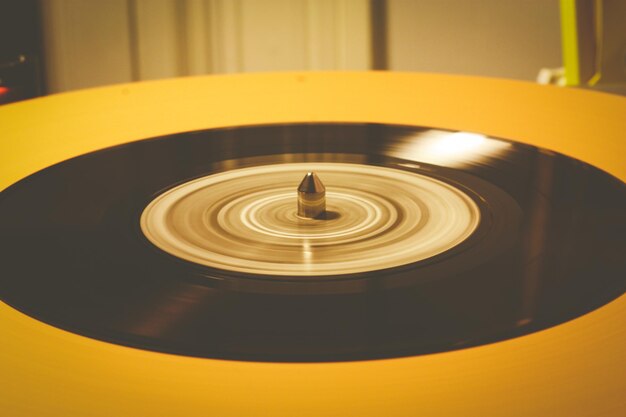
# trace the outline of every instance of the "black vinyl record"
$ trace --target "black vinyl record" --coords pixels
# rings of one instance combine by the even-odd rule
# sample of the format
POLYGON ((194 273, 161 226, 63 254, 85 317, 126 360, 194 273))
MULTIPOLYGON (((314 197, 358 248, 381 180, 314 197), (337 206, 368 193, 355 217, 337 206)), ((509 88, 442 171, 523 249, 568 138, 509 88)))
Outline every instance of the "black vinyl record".
POLYGON ((514 337, 561 323, 595 309, 624 293, 626 278, 626 187, 617 179, 585 163, 534 147, 490 138, 493 143, 506 144, 506 151, 495 158, 480 154, 460 166, 435 160, 422 160, 394 152, 400 143, 418 146, 434 134, 454 133, 425 128, 371 124, 327 124, 248 126, 192 132, 134 142, 74 158, 37 172, 3 191, 0 200, 0 250, 4 260, 0 268, 0 298, 16 308, 40 320, 80 334, 125 345, 192 356, 265 361, 339 361, 423 354, 482 344, 514 337), (296 162, 320 163, 353 162, 421 174, 462 190, 480 210, 480 224, 466 240, 444 252, 418 262, 351 274, 298 276, 253 274, 216 268, 183 260, 159 249, 146 239, 139 225, 142 212, 151 201, 165 191, 196 178, 240 168, 296 162))

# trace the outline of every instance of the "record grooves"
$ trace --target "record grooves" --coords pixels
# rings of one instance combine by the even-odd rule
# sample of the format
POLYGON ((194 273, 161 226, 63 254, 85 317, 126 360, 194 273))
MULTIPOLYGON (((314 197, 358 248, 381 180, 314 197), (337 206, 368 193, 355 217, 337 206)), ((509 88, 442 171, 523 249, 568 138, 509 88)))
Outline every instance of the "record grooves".
POLYGON ((556 153, 521 144, 486 138, 498 153, 477 146, 473 160, 457 161, 448 153, 425 151, 433 137, 447 137, 457 132, 395 125, 367 124, 300 124, 249 126, 186 133, 135 142, 81 156, 49 167, 7 188, 0 198, 0 251, 6 254, 0 280, 0 299, 38 319, 84 335, 129 346, 193 356, 264 361, 320 361, 353 360, 423 354, 478 345, 533 332, 584 314, 623 294, 626 284, 626 262, 621 255, 626 247, 626 191, 623 183, 598 169, 556 153), (143 234, 139 225, 142 212, 155 197, 193 179, 241 169, 292 163, 338 163, 371 166, 422 175, 460 190, 472 200, 480 212, 480 222, 470 236, 451 249, 414 263, 350 274, 297 276, 246 273, 209 267, 175 257, 154 246, 143 234))

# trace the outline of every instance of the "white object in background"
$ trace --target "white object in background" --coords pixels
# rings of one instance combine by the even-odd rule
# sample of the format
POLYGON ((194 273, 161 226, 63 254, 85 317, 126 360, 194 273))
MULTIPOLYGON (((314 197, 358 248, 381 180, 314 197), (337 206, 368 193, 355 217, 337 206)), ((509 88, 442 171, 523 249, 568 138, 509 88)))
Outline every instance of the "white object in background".
POLYGON ((565 70, 562 66, 558 68, 541 68, 537 76, 536 82, 540 84, 549 85, 547 84, 562 86, 566 86, 565 70))

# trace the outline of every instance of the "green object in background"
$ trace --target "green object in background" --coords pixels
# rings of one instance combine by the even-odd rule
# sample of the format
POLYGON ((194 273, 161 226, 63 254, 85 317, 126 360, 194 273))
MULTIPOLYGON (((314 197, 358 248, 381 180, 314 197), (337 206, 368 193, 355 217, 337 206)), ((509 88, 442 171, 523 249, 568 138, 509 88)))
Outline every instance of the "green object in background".
POLYGON ((626 86, 626 0, 560 0, 560 5, 562 40, 562 47, 565 83, 570 86, 603 87, 626 86))
POLYGON ((562 37, 562 41, 563 61, 565 72, 566 85, 572 86, 580 84, 578 32, 577 19, 576 0, 560 0, 561 27, 562 37))

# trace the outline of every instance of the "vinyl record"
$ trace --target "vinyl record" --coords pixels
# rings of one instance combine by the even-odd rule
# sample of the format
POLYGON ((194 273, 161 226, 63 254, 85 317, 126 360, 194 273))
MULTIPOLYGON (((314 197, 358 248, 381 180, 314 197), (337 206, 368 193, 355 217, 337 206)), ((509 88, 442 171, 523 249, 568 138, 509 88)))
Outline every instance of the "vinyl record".
POLYGON ((0 287, 0 296, 10 305, 38 319, 81 334, 131 346, 193 356, 263 361, 322 361, 357 360, 431 353, 482 344, 530 332, 579 316, 621 295, 626 285, 626 259, 616 256, 626 245, 626 190, 622 182, 588 165, 551 152, 470 133, 374 124, 295 124, 231 128, 188 133, 137 142, 78 157, 46 169, 8 188, 0 201, 0 251, 6 255, 0 287), (315 171, 326 182, 329 219, 298 218, 296 186, 306 171, 315 171))
POLYGON ((0 200, 1 299, 0 318, 7 340, 0 349, 2 367, 0 408, 12 415, 247 415, 261 409, 271 415, 413 415, 619 415, 625 406, 619 392, 624 382, 626 242, 626 194, 624 164, 624 98, 505 81, 411 74, 269 74, 251 76, 194 78, 117 86, 43 98, 1 108, 0 116, 9 128, 0 153, 4 167, 0 200), (324 184, 326 211, 318 219, 297 217, 297 187, 304 174, 315 171, 324 184))

